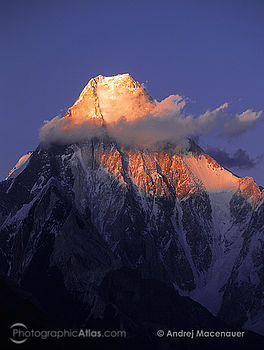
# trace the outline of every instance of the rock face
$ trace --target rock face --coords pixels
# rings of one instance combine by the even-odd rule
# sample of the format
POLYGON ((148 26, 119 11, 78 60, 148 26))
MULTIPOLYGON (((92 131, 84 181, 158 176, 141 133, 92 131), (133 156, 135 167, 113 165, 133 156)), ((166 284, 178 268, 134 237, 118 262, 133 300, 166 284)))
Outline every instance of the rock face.
POLYGON ((66 121, 70 121, 75 124, 80 124, 88 120, 94 120, 101 124, 111 121, 117 121, 120 117, 124 117, 128 120, 133 120, 149 113, 154 109, 156 103, 147 93, 143 87, 128 74, 122 74, 112 77, 104 77, 100 75, 98 77, 91 79, 82 92, 78 99, 68 111, 64 117, 66 121))
MULTIPOLYGON (((123 148, 112 140, 95 138, 89 141, 65 146, 53 145, 46 149, 39 147, 29 156, 23 169, 0 183, 0 273, 7 275, 35 295, 48 313, 61 321, 71 325, 79 325, 86 319, 101 319, 104 302, 100 302, 100 289, 106 276, 121 268, 137 270, 144 279, 158 280, 162 283, 171 284, 182 295, 190 297, 231 325, 248 329, 264 334, 264 238, 264 205, 263 194, 251 178, 238 178, 222 167, 191 142, 189 150, 181 154, 177 153, 171 148, 160 151, 123 148)), ((92 116, 99 120, 103 114, 100 105, 93 101, 99 96, 89 94, 98 83, 102 84, 107 79, 99 76, 87 86, 80 98, 80 104, 87 98, 95 110, 79 108, 77 103, 69 110, 64 118, 75 118, 79 121, 92 116)), ((140 95, 150 109, 155 103, 129 76, 127 84, 140 95)), ((125 84, 123 77, 120 84, 125 84)), ((111 85, 104 88, 111 90, 111 85)))

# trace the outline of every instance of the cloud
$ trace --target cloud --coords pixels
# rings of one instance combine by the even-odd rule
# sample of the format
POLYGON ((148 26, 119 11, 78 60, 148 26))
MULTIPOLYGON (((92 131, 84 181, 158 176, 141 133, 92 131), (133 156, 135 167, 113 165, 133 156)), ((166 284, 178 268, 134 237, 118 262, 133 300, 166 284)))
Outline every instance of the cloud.
POLYGON ((188 139, 207 134, 215 128, 224 111, 227 107, 227 103, 214 110, 209 110, 197 117, 190 115, 185 115, 182 111, 186 103, 185 99, 178 95, 172 95, 159 103, 156 101, 151 112, 134 120, 120 117, 117 121, 114 108, 116 105, 104 104, 108 106, 106 119, 103 127, 90 121, 84 122, 80 124, 74 124, 70 119, 57 117, 45 122, 39 133, 41 143, 46 145, 52 143, 67 144, 81 141, 89 139, 95 136, 100 137, 107 135, 121 143, 128 146, 151 147, 168 142, 172 143, 177 147, 184 148, 188 147, 188 139), (111 113, 114 115, 111 119, 111 113))
POLYGON ((256 127, 256 123, 262 115, 262 111, 256 112, 255 112, 250 109, 249 109, 244 112, 235 116, 235 118, 229 118, 229 120, 225 121, 223 125, 222 135, 225 136, 231 137, 232 136, 238 136, 247 131, 255 128, 256 127))
MULTIPOLYGON (((121 90, 115 93, 102 87, 97 90, 99 107, 104 119, 104 127, 92 121, 81 122, 87 118, 81 118, 78 113, 84 110, 87 115, 88 105, 84 104, 80 107, 76 102, 75 119, 56 117, 50 121, 46 121, 39 133, 41 143, 47 145, 54 143, 67 144, 88 140, 94 137, 102 137, 107 135, 122 144, 128 146, 133 146, 149 148, 166 143, 170 143, 181 149, 186 149, 189 143, 188 139, 197 139, 201 136, 206 135, 214 131, 219 131, 220 135, 225 137, 238 136, 250 129, 254 128, 262 113, 249 110, 231 117, 227 112, 228 104, 226 103, 213 110, 208 110, 204 113, 197 116, 190 114, 185 114, 184 108, 188 100, 178 95, 172 95, 160 102, 155 101, 148 98, 142 89, 136 90, 136 94, 121 90)), ((93 105, 94 101, 88 100, 93 105)))
POLYGON ((188 139, 207 134, 213 130, 216 126, 218 119, 227 106, 227 103, 212 111, 209 110, 195 118, 193 115, 184 115, 181 111, 185 102, 177 98, 176 100, 174 98, 169 98, 158 104, 152 113, 137 119, 133 121, 129 121, 122 119, 115 123, 112 123, 106 126, 108 133, 114 138, 123 144, 145 147, 151 147, 160 144, 169 142, 174 144, 177 146, 182 145, 184 149, 188 143, 188 139))
POLYGON ((257 161, 261 158, 263 158, 263 156, 262 156, 252 159, 246 151, 242 149, 239 149, 232 154, 234 155, 232 155, 223 149, 221 149, 213 147, 208 147, 206 151, 206 153, 210 155, 212 157, 219 163, 225 167, 230 168, 251 169, 255 167, 257 165, 257 161))
POLYGON ((93 137, 103 137, 105 134, 105 129, 92 122, 87 121, 80 124, 74 124, 69 120, 57 116, 49 121, 44 121, 44 125, 40 128, 39 132, 39 136, 41 144, 45 146, 52 144, 60 144, 64 145, 84 141, 93 137))
POLYGON ((177 114, 182 111, 186 104, 186 99, 179 95, 170 95, 170 96, 166 98, 162 101, 156 104, 155 108, 152 113, 155 116, 174 115, 178 115, 177 114))

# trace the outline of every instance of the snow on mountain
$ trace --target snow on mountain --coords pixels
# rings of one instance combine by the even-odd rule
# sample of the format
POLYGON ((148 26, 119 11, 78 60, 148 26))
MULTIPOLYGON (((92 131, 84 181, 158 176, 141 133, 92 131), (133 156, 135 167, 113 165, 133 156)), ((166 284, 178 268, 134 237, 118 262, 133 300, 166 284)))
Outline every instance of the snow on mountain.
POLYGON ((238 189, 239 183, 239 178, 235 176, 231 173, 222 167, 215 161, 211 157, 206 155, 202 155, 198 157, 194 157, 190 155, 186 157, 185 156, 184 161, 186 165, 190 170, 193 175, 208 192, 221 192, 233 190, 234 192, 238 189))
POLYGON ((141 85, 137 82, 128 74, 121 74, 113 77, 104 77, 100 75, 95 78, 90 80, 75 103, 68 111, 65 116, 65 120, 69 120, 75 124, 80 124, 88 120, 95 120, 100 123, 117 121, 124 116, 128 120, 132 120, 151 112, 155 106, 155 102, 147 93, 141 85))
MULTIPOLYGON (((38 296, 45 305, 49 303, 42 291, 59 278, 63 286, 63 291, 78 296, 89 310, 91 317, 101 313, 103 308, 96 290, 107 273, 121 267, 136 269, 146 278, 153 278, 173 284, 180 294, 189 296, 232 325, 238 327, 244 327, 264 334, 263 314, 264 310, 263 287, 264 226, 263 215, 264 208, 263 195, 252 178, 239 178, 221 166, 191 141, 186 151, 180 152, 169 146, 159 150, 123 147, 112 139, 94 138, 65 146, 53 145, 47 148, 38 147, 33 153, 20 160, 18 166, 0 186, 0 217, 1 271, 28 288, 38 296), (55 268, 57 274, 51 282, 55 268)), ((91 118, 102 124, 108 120, 113 108, 117 113, 115 118, 137 116, 152 110, 156 103, 133 78, 126 74, 113 77, 98 77, 90 81, 76 102, 65 115, 64 119, 80 124, 91 118)))
POLYGON ((11 170, 6 178, 6 179, 11 178, 15 178, 17 176, 24 170, 28 163, 30 157, 33 152, 28 152, 20 158, 16 164, 11 170))

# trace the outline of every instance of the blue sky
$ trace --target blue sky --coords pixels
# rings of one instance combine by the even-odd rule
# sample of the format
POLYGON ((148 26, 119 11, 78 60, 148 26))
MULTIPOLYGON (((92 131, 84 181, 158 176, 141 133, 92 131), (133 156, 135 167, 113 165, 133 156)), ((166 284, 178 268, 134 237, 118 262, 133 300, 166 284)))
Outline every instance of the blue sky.
MULTIPOLYGON (((171 94, 177 93, 189 98, 191 102, 189 110, 198 114, 209 108, 215 108, 229 101, 231 111, 239 113, 249 108, 256 111, 264 110, 263 86, 264 76, 264 2, 260 0, 242 1, 192 0, 91 1, 48 1, 2 1, 0 5, 0 41, 1 45, 0 72, 0 105, 1 109, 0 150, 1 161, 0 178, 4 177, 20 156, 38 145, 38 131, 44 121, 64 112, 68 107, 72 105, 85 85, 91 78, 100 74, 108 76, 128 72, 137 80, 144 83, 152 97, 160 100, 171 94)), ((247 151, 250 159, 256 159, 257 166, 246 169, 231 169, 242 176, 253 176, 259 184, 264 184, 263 138, 264 132, 264 123, 259 121, 256 128, 241 136, 230 139, 222 139, 215 134, 200 140, 202 147, 212 146, 218 147, 232 153, 241 148, 247 151)))

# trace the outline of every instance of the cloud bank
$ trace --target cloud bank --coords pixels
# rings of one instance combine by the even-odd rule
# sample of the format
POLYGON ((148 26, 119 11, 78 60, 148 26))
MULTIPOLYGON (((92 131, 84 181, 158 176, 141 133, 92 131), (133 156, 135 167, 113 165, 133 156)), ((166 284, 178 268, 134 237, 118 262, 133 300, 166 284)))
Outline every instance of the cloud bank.
POLYGON ((118 141, 127 145, 138 145, 142 147, 151 147, 160 144, 169 142, 179 146, 185 147, 188 139, 207 134, 214 129, 220 116, 224 111, 227 106, 226 104, 212 111, 208 111, 196 118, 192 115, 184 115, 181 111, 183 107, 183 102, 172 98, 167 98, 170 100, 165 100, 159 104, 152 114, 149 114, 132 122, 128 122, 124 119, 119 120, 118 122, 109 124, 107 127, 109 134, 118 141), (171 104, 169 109, 170 102, 171 104))
POLYGON ((244 112, 240 114, 238 114, 233 118, 229 118, 229 120, 225 121, 224 125, 223 126, 222 135, 231 137, 234 136, 238 136, 249 130, 253 129, 256 127, 256 123, 260 118, 262 114, 262 112, 263 111, 255 112, 250 109, 249 109, 244 112))
MULTIPOLYGON (((50 121, 46 121, 39 133, 41 144, 49 145, 53 143, 68 144, 91 139, 93 137, 101 137, 107 135, 124 145, 129 146, 146 147, 150 148, 156 145, 169 142, 180 148, 186 148, 188 145, 188 139, 193 139, 210 133, 217 130, 222 137, 233 137, 238 136, 250 129, 254 128, 262 113, 249 110, 234 116, 228 115, 228 104, 226 103, 213 110, 208 110, 204 113, 197 116, 185 113, 184 109, 187 100, 178 95, 172 95, 160 102, 154 101, 152 112, 134 119, 123 116, 119 113, 126 101, 121 100, 113 102, 111 98, 104 100, 103 110, 107 110, 104 127, 100 126, 92 121, 86 121, 79 124, 75 124, 68 118, 64 118, 56 117, 50 121)), ((132 110, 134 116, 137 110, 132 110)), ((130 112, 126 110, 126 115, 130 112)), ((142 111, 142 105, 139 110, 142 111)))
POLYGON ((223 149, 218 148, 214 147, 208 147, 206 151, 206 153, 213 157, 216 161, 225 167, 230 168, 250 169, 254 168, 257 164, 258 161, 263 158, 263 156, 257 157, 253 159, 252 159, 246 151, 242 149, 239 149, 232 154, 232 155, 223 149))

